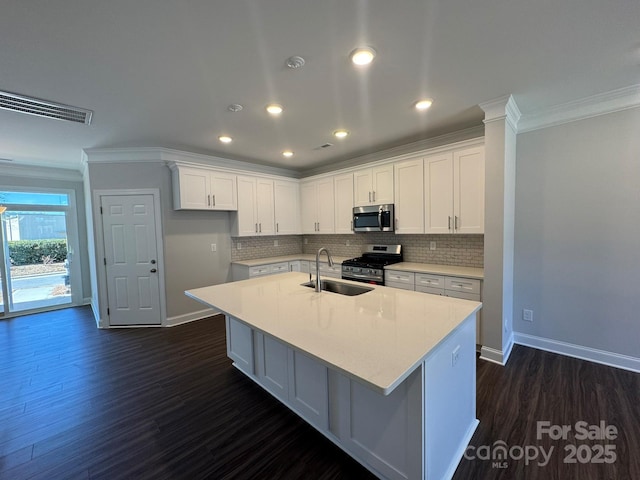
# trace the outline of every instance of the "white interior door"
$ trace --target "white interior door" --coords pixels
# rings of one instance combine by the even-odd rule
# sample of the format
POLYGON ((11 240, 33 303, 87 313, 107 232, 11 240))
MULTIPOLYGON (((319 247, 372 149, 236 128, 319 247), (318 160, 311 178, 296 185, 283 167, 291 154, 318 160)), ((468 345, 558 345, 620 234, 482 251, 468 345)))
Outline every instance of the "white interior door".
POLYGON ((158 249, 153 195, 105 195, 100 197, 101 202, 107 286, 109 325, 146 325, 161 324, 158 249))

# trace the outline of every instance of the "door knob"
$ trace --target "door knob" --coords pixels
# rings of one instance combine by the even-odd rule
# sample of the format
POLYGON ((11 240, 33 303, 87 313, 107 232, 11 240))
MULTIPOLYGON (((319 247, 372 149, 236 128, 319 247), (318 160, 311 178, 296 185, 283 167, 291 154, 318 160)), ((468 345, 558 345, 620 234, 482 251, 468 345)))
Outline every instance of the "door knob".
POLYGON ((157 271, 158 270, 154 268, 149 271, 152 273, 156 273, 157 271))

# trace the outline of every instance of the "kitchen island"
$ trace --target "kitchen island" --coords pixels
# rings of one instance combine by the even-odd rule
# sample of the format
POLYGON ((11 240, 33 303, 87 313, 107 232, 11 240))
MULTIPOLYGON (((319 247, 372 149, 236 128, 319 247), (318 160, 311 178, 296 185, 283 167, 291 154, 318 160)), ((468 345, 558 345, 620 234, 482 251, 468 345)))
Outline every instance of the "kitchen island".
POLYGON ((377 286, 363 295, 347 296, 323 291, 319 293, 303 285, 310 277, 305 274, 294 272, 190 290, 187 295, 226 314, 228 354, 237 368, 294 411, 380 478, 401 479, 439 479, 451 477, 478 423, 475 414, 475 318, 481 303, 377 286))

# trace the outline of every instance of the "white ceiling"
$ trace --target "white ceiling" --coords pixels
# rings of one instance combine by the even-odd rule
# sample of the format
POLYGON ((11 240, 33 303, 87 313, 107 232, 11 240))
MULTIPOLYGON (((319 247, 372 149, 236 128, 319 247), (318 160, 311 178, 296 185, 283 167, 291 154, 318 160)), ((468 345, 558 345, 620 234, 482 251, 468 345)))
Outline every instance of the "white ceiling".
POLYGON ((5 0, 0 15, 0 89, 93 110, 93 123, 87 126, 0 110, 0 156, 17 164, 79 168, 82 148, 160 146, 300 170, 304 170, 482 123, 483 113, 478 104, 511 93, 523 114, 562 103, 640 83, 640 2, 636 0, 445 0, 231 0, 5 0), (379 54, 369 69, 356 69, 348 61, 348 52, 360 45, 372 45, 379 54), (425 95, 436 99, 432 108, 424 114, 412 110, 412 103, 425 95), (307 64, 297 71, 286 68, 285 60, 293 54, 305 57, 307 64), (286 109, 280 118, 271 118, 263 108, 270 102, 282 103, 286 109), (332 139, 331 132, 346 127, 352 134, 345 140, 332 139), (233 136, 235 142, 225 146, 216 139, 222 132, 233 136), (226 111, 231 102, 245 107, 239 114, 226 111), (288 160, 279 152, 290 147, 296 155, 288 160), (334 143, 332 148, 313 150, 326 142, 334 143))

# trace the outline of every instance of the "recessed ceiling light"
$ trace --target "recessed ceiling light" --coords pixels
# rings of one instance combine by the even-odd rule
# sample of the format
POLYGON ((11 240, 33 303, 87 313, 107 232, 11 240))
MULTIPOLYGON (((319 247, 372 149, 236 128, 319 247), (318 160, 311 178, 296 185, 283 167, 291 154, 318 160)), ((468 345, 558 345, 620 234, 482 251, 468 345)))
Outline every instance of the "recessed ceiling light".
POLYGON ((222 135, 218 137, 220 142, 225 143, 231 143, 232 141, 232 137, 226 135, 222 135))
POLYGON ((286 157, 292 157, 294 154, 294 152, 290 150, 286 150, 282 152, 282 155, 286 157))
POLYGON ((419 101, 415 103, 415 107, 417 110, 421 110, 421 111, 429 109, 432 105, 434 99, 428 98, 419 101))
POLYGON ((273 115, 278 115, 282 113, 283 109, 282 105, 276 104, 268 104, 266 108, 267 112, 273 115))
POLYGON ((333 135, 337 138, 344 138, 348 136, 349 134, 349 132, 347 130, 341 129, 333 132, 333 135))
POLYGON ((376 56, 376 53, 374 49, 370 47, 363 47, 353 50, 350 54, 351 61, 356 65, 361 66, 370 64, 376 56))

